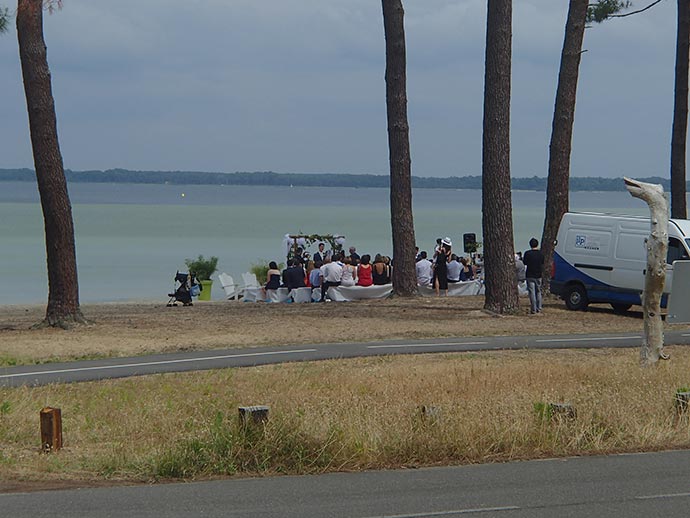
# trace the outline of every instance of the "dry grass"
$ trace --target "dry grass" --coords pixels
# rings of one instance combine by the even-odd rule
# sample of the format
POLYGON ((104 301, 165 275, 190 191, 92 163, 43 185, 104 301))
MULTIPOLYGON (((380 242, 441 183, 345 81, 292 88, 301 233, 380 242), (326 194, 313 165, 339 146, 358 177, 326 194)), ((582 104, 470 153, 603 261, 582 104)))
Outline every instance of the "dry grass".
POLYGON ((35 388, 0 389, 0 480, 26 479, 147 480, 180 477, 194 478, 240 474, 306 473, 444 464, 471 463, 558 456, 690 447, 690 425, 687 417, 676 418, 673 406, 674 390, 690 383, 690 349, 672 346, 672 360, 654 369, 640 370, 635 350, 534 351, 387 357, 268 366, 35 388), (38 410, 45 405, 62 407, 66 449, 56 454, 42 455, 38 447, 38 410), (268 404, 272 413, 265 430, 243 431, 237 424, 238 405, 268 404), (578 411, 574 421, 543 421, 534 414, 534 402, 571 402, 578 411), (419 406, 428 404, 441 410, 439 419, 421 419, 419 406))
POLYGON ((196 305, 190 308, 167 308, 162 304, 141 303, 84 305, 84 314, 97 325, 77 328, 66 332, 52 329, 31 330, 31 325, 41 320, 45 310, 42 306, 4 306, 0 312, 0 366, 6 365, 96 357, 140 355, 148 353, 247 346, 378 340, 383 339, 499 335, 572 334, 587 332, 608 332, 641 331, 643 322, 639 313, 622 316, 614 315, 607 305, 584 312, 568 312, 561 301, 548 301, 543 318, 528 318, 526 300, 518 315, 496 318, 482 312, 483 297, 459 297, 454 298, 432 298, 398 299, 325 304, 256 304, 236 302, 215 302, 196 305))

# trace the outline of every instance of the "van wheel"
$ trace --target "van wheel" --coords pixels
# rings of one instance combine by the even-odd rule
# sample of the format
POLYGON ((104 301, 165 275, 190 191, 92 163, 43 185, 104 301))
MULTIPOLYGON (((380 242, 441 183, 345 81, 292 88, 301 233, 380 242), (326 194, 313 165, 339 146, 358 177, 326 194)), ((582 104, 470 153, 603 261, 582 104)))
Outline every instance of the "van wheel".
POLYGON ((575 284, 568 287, 565 296, 565 301, 566 305, 569 310, 579 311, 587 309, 589 302, 585 289, 579 284, 575 284))
POLYGON ((625 314, 632 306, 632 304, 618 303, 611 303, 611 305, 614 311, 614 313, 619 314, 625 314))

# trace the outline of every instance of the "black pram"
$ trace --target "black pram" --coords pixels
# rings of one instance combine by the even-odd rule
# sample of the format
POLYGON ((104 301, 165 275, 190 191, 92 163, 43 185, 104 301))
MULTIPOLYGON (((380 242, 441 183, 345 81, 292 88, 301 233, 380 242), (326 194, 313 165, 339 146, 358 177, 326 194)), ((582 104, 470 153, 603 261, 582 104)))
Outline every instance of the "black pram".
POLYGON ((181 302, 185 306, 192 306, 192 296, 197 296, 202 288, 199 282, 198 282, 194 273, 183 273, 178 271, 174 278, 174 286, 176 286, 174 293, 167 293, 170 298, 167 304, 168 307, 173 306, 177 306, 177 301, 181 302))

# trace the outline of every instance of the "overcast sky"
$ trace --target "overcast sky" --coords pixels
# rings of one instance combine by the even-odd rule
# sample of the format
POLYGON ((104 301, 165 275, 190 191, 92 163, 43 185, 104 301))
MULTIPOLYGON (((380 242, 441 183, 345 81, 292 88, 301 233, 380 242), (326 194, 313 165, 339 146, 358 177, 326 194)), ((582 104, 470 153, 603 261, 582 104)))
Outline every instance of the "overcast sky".
MULTIPOLYGON (((380 0, 64 0, 64 9, 43 19, 58 117, 59 138, 66 168, 78 170, 118 168, 150 170, 325 172, 388 174, 388 154, 385 109, 385 52, 380 0)), ((675 50, 676 2, 665 0, 644 14, 610 21, 587 29, 580 75, 572 161, 572 176, 669 176, 675 50)), ((421 176, 480 175, 486 0, 404 0, 408 65, 408 101, 413 175, 421 176)), ((546 176, 552 112, 568 1, 564 0, 513 0, 512 176, 546 176)), ((14 24, 0 40, 0 168, 33 167, 14 24)), ((634 0, 635 7, 647 6, 648 0, 634 0)), ((13 0, 0 0, 0 5, 17 5, 13 0)))

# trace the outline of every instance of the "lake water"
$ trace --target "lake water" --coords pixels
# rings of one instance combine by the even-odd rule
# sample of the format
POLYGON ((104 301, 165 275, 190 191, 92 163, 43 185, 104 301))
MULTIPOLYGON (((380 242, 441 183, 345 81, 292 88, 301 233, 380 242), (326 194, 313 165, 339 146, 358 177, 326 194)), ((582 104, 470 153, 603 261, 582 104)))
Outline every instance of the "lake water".
MULTIPOLYGON (((252 263, 284 260, 283 237, 288 233, 325 234, 344 234, 347 238, 346 246, 355 245, 359 253, 392 255, 389 197, 388 189, 258 187, 250 186, 192 186, 72 183, 69 187, 75 224, 80 297, 81 302, 132 300, 159 300, 166 303, 175 271, 186 271, 184 260, 200 255, 219 257, 219 271, 225 271, 241 282, 241 273, 247 271, 252 263)), ((4 279, 0 293, 0 304, 42 303, 47 301, 47 280, 43 221, 36 184, 28 182, 0 182, 0 278, 4 279)), ((463 233, 474 232, 481 242, 481 192, 474 190, 438 190, 418 189, 412 193, 416 238, 421 250, 432 250, 437 237, 450 236, 461 251, 463 233)), ((516 249, 527 250, 529 237, 540 237, 543 225, 545 192, 513 192, 513 214, 516 249)), ((575 191, 570 198, 571 210, 647 214, 647 205, 624 192, 585 193, 575 191)), ((223 298, 222 288, 215 281, 212 293, 214 300, 223 298)))

